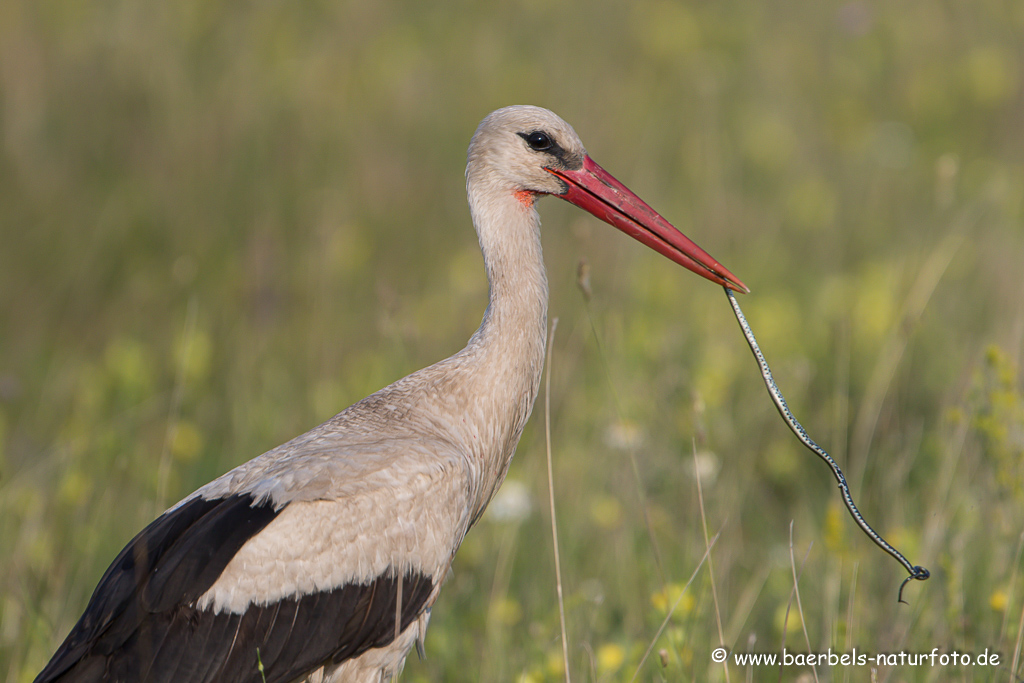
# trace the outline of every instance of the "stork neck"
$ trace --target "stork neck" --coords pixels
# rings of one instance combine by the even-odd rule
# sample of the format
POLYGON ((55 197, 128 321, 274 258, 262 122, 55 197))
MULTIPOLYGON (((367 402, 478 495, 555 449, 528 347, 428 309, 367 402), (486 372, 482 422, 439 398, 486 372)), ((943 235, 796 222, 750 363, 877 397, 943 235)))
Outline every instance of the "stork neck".
POLYGON ((477 423, 475 430, 481 437, 470 444, 477 454, 480 476, 474 481, 475 499, 471 520, 477 519, 503 480, 538 393, 544 360, 546 339, 547 285, 539 233, 540 221, 531 201, 524 203, 510 192, 476 193, 471 179, 469 183, 470 207, 483 254, 490 288, 489 303, 481 324, 463 353, 474 380, 473 407, 464 413, 464 419, 477 423))
POLYGON ((531 202, 524 203, 509 192, 506 196, 491 197, 485 206, 471 200, 471 208, 485 263, 489 285, 489 303, 480 327, 473 339, 482 348, 493 349, 514 363, 518 362, 529 367, 527 374, 539 377, 544 355, 548 290, 539 232, 540 219, 531 202))

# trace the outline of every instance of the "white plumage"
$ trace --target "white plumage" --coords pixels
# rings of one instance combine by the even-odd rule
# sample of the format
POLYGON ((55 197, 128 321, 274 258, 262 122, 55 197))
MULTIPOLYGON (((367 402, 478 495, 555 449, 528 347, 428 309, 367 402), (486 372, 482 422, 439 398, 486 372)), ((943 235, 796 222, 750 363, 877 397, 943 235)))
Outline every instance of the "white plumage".
POLYGON ((318 427, 234 469, 193 493, 147 527, 124 549, 101 580, 81 619, 36 682, 60 681, 256 681, 379 682, 399 672, 410 648, 423 638, 430 612, 458 546, 502 482, 538 392, 546 337, 547 286, 534 199, 548 193, 571 201, 712 281, 743 290, 745 286, 589 159, 573 128, 550 112, 536 107, 508 107, 488 115, 472 139, 466 173, 469 203, 490 282, 490 301, 480 327, 460 353, 398 381, 350 407, 318 427))

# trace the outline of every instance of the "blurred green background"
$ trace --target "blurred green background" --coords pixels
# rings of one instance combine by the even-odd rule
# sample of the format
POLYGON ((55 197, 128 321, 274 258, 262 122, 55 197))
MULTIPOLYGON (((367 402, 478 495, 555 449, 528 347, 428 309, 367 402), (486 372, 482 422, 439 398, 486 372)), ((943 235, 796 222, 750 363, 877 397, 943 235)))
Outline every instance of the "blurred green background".
MULTIPOLYGON (((29 682, 78 618, 99 576, 124 543, 159 512, 209 479, 313 426, 390 381, 458 350, 480 322, 487 284, 464 198, 465 149, 479 119, 498 106, 525 102, 550 107, 574 125, 595 158, 744 280, 754 292, 741 300, 791 407, 815 439, 841 462, 866 519, 933 577, 905 589, 909 606, 895 603, 903 570, 862 536, 845 513, 828 469, 795 441, 776 414, 721 291, 562 202, 541 203, 556 334, 550 401, 571 671, 576 681, 631 681, 649 644, 654 647, 636 680, 776 680, 779 671, 712 665, 712 647, 744 651, 999 652, 999 667, 786 668, 782 680, 1020 680, 1024 589, 1021 560, 1024 521, 1024 4, 1016 0, 955 0, 948 2, 550 1, 425 3, 409 0, 222 3, 208 1, 4 0, 0 13, 0 678, 29 682), (700 473, 708 532, 720 537, 657 639, 659 627, 706 552, 695 470, 700 473), (576 281, 580 261, 586 262, 589 299, 576 281), (795 565, 801 601, 792 601, 795 565)), ((432 617, 425 662, 411 657, 402 678, 411 681, 555 681, 563 679, 546 489, 542 395, 502 495, 465 543, 432 617)))

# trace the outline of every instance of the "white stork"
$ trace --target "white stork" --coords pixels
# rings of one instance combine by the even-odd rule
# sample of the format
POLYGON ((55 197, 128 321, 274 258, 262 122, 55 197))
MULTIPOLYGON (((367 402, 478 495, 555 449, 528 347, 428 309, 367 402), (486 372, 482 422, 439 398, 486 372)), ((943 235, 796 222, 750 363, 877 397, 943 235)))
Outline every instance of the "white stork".
POLYGON ((550 111, 529 105, 498 109, 483 120, 471 141, 466 172, 468 200, 488 274, 491 296, 481 324, 464 349, 365 398, 314 429, 239 466, 194 492, 155 520, 128 543, 102 577, 84 613, 35 682, 146 681, 176 683, 286 683, 291 681, 380 683, 399 672, 410 649, 422 641, 433 605, 458 547, 502 483, 537 394, 545 354, 547 290, 535 198, 551 194, 571 202, 713 282, 746 292, 740 281, 589 158, 573 128, 550 111))

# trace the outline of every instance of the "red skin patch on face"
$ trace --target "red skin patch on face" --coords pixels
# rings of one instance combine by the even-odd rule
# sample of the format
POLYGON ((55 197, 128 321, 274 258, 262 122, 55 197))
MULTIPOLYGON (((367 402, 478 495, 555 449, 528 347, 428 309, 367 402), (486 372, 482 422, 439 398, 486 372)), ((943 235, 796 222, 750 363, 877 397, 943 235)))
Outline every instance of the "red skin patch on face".
POLYGON ((529 208, 533 206, 536 196, 535 192, 527 190, 520 190, 513 193, 515 197, 522 205, 529 208))

